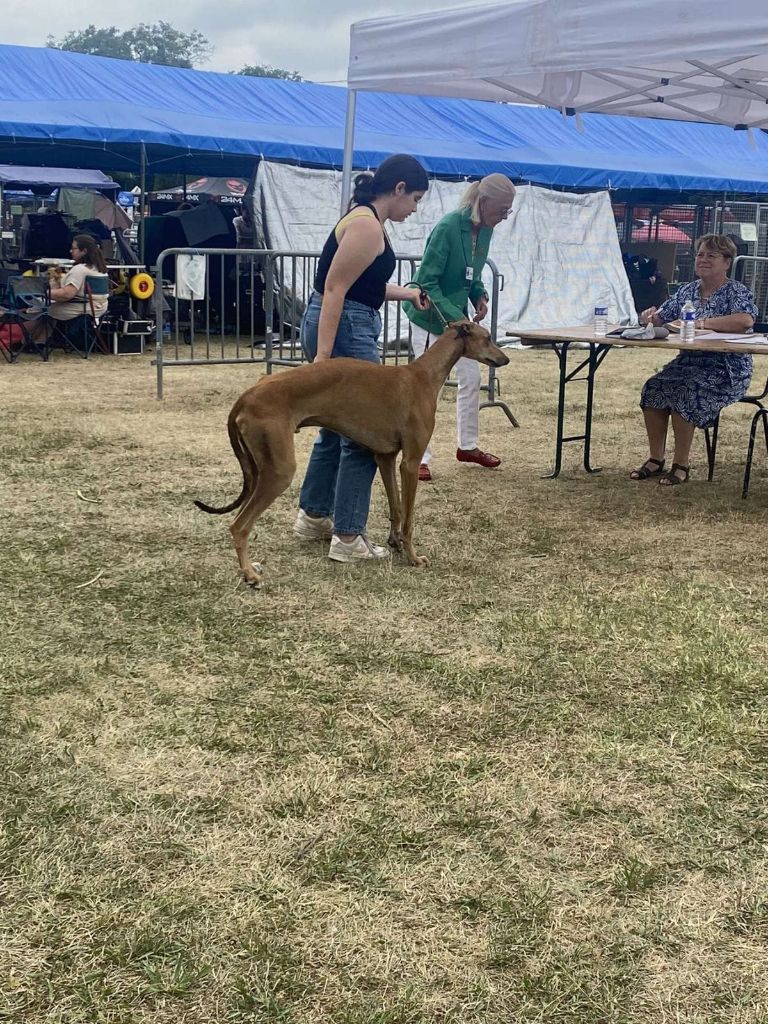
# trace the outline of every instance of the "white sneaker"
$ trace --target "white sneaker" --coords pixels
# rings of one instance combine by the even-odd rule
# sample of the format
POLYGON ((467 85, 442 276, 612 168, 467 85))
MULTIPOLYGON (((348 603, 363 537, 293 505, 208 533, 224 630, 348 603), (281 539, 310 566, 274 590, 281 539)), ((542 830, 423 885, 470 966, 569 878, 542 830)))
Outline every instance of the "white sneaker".
POLYGON ((333 521, 327 517, 315 518, 308 515, 304 510, 300 509, 293 527, 293 534, 303 540, 329 540, 333 534, 333 521))
POLYGON ((332 560, 340 562, 351 562, 360 560, 383 559, 390 557, 389 548, 372 543, 365 535, 358 535, 352 542, 344 542, 334 533, 331 543, 328 557, 332 560))

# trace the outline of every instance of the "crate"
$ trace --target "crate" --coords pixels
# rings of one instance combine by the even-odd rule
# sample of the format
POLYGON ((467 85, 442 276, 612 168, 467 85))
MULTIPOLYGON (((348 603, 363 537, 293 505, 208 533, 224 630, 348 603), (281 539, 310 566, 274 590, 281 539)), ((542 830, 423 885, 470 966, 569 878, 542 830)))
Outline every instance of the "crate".
POLYGON ((110 332, 111 344, 111 350, 114 355, 129 354, 143 354, 144 350, 144 343, 145 335, 133 334, 126 335, 117 330, 110 332))
POLYGON ((107 335, 110 340, 110 349, 114 355, 129 354, 143 354, 146 337, 154 332, 155 326, 154 322, 150 320, 136 320, 118 319, 111 318, 103 320, 101 325, 102 335, 107 335))
POLYGON ((124 335, 140 335, 145 336, 151 334, 155 328, 154 322, 150 320, 129 320, 123 319, 118 322, 118 332, 124 335))

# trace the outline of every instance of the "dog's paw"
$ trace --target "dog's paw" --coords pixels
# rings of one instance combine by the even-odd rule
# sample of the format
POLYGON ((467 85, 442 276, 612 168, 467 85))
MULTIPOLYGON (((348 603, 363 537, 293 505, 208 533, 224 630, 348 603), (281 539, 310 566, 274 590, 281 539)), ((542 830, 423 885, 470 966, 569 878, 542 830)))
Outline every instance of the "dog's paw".
POLYGON ((423 568, 427 566, 428 560, 426 556, 422 556, 414 554, 409 557, 410 565, 416 568, 423 568))

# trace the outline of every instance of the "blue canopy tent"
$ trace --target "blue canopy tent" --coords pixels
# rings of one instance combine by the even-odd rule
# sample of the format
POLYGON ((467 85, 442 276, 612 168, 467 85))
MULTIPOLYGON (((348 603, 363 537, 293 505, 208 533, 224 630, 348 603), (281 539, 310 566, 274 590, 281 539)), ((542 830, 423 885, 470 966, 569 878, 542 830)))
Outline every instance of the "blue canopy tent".
MULTIPOLYGON (((0 224, 3 224, 3 203, 14 194, 28 196, 42 193, 47 194, 58 188, 80 188, 103 193, 115 200, 120 186, 100 170, 81 169, 61 167, 29 167, 10 165, 0 165, 0 224)), ((5 236, 0 232, 0 259, 5 255, 5 236)))
MULTIPOLYGON (((323 167, 342 166, 347 92, 342 88, 197 71, 109 59, 51 49, 0 45, 0 161, 17 164, 88 166, 113 171, 188 172, 249 177, 260 158, 323 167)), ((405 151, 416 155, 433 175, 447 177, 476 176, 498 170, 515 179, 562 188, 651 190, 668 200, 683 191, 753 195, 768 194, 768 136, 756 131, 751 142, 723 126, 584 114, 585 132, 551 109, 445 98, 363 92, 358 96, 355 165, 374 166, 392 152, 405 151)))
POLYGON ((11 165, 0 165, 0 185, 7 189, 34 190, 40 188, 50 190, 61 187, 72 188, 86 188, 105 193, 116 193, 119 189, 119 184, 98 170, 94 170, 60 167, 26 167, 11 165))

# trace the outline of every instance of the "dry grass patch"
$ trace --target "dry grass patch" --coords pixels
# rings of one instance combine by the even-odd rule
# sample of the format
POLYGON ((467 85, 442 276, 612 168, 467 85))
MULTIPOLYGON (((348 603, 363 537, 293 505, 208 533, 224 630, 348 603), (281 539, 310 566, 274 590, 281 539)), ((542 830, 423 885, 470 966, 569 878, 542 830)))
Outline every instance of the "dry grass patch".
MULTIPOLYGON (((0 479, 4 526, 0 576, 7 584, 0 620, 3 760, 1 1019, 33 1024, 233 1024, 246 1021, 327 1024, 562 1024, 756 1024, 768 1019, 766 861, 766 557, 762 540, 768 477, 760 455, 749 501, 739 498, 748 410, 725 413, 716 483, 707 485, 700 440, 691 484, 670 491, 626 479, 643 454, 637 391, 659 356, 636 350, 611 355, 599 375, 594 448, 601 475, 584 475, 572 450, 560 480, 542 480, 552 456, 556 367, 550 352, 517 352, 502 376, 503 391, 524 426, 515 432, 497 411, 481 413, 482 441, 505 460, 496 473, 455 463, 453 391, 439 405, 433 485, 419 485, 416 533, 431 566, 421 573, 403 565, 339 566, 289 532, 312 432, 298 436, 300 473, 257 528, 252 551, 268 569, 267 587, 256 594, 240 586, 226 522, 195 511, 192 498, 216 502, 235 496, 241 479, 224 430, 229 406, 258 372, 243 366, 168 371, 166 402, 156 403, 149 360, 131 357, 1 365, 0 479)), ((370 526, 373 538, 386 536, 386 500, 377 483, 370 526)))

